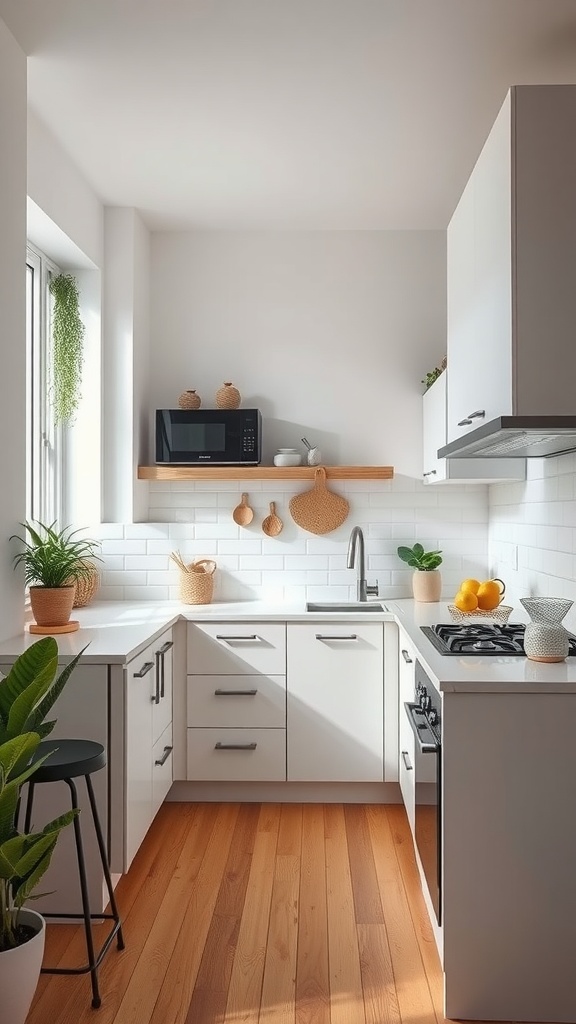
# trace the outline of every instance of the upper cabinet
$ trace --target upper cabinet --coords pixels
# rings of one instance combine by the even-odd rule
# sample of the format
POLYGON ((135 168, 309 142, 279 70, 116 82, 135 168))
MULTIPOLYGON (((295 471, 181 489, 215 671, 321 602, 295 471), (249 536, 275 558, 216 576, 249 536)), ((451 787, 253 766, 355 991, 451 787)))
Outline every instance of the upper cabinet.
POLYGON ((576 131, 576 86, 516 86, 510 90, 482 151, 450 223, 447 236, 448 325, 447 442, 501 415, 569 415, 574 413, 573 376, 576 366, 576 347, 573 342, 576 319, 576 290, 573 279, 576 256, 576 131))
POLYGON ((525 479, 525 460, 516 458, 504 459, 438 458, 437 451, 447 443, 447 383, 449 379, 449 368, 428 388, 423 397, 423 482, 428 485, 443 483, 463 483, 467 482, 484 483, 496 482, 500 480, 525 479))

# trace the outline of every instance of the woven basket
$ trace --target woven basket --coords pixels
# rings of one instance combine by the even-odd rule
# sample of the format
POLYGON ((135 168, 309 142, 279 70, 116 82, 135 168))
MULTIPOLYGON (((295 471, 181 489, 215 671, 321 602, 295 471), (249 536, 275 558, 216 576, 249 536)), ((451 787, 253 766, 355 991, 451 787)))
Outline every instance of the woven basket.
POLYGON ((208 558, 189 564, 186 572, 181 570, 179 575, 180 583, 180 597, 182 602, 186 604, 208 604, 212 601, 213 591, 213 575, 216 569, 216 563, 208 558))
POLYGON ((90 570, 90 574, 75 581, 76 590, 73 607, 83 607, 89 604, 94 597, 100 585, 100 575, 98 569, 93 563, 85 562, 85 566, 90 570))
POLYGON ((448 611, 451 618, 456 622, 469 622, 473 624, 475 619, 478 621, 491 619, 495 621, 503 624, 507 622, 510 615, 513 610, 512 606, 500 605, 491 610, 476 609, 469 612, 464 612, 458 609, 453 604, 448 604, 448 611))
POLYGON ((301 528, 309 532, 319 535, 325 534, 338 528, 347 518, 349 511, 349 503, 345 498, 329 490, 326 484, 326 470, 322 465, 315 468, 313 487, 309 490, 292 497, 289 503, 289 509, 293 519, 301 528))

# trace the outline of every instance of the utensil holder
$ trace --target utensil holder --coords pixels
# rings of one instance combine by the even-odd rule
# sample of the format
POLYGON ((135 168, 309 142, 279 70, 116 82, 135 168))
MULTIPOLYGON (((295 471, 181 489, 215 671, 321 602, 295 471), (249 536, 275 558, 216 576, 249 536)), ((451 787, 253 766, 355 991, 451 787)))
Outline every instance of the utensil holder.
POLYGON ((189 565, 186 572, 180 570, 180 600, 186 604, 210 604, 213 596, 213 576, 216 569, 216 563, 208 559, 203 559, 189 565))

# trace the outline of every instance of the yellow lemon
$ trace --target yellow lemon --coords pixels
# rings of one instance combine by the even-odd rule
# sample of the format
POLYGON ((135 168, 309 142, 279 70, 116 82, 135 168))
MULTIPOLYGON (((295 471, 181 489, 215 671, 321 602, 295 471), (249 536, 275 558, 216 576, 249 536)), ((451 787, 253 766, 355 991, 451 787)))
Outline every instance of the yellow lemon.
POLYGON ((477 594, 481 584, 478 580, 472 578, 468 578, 463 581, 460 585, 459 590, 461 592, 468 592, 476 595, 477 594))
POLYGON ((460 611, 467 612, 476 610, 478 606, 478 601, 476 595, 469 591, 460 590, 456 595, 454 599, 454 604, 460 611))
POLYGON ((483 610, 493 610, 499 605, 505 588, 503 582, 496 579, 483 582, 478 589, 477 596, 478 607, 483 610))

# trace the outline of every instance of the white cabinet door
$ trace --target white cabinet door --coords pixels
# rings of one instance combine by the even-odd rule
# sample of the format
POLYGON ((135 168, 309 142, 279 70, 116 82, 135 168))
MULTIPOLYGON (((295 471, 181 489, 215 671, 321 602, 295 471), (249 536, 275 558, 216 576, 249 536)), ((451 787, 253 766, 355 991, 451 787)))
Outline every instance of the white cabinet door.
POLYGON ((399 779, 403 800, 413 836, 415 831, 415 805, 414 750, 415 746, 414 735, 404 706, 406 702, 413 702, 415 698, 415 670, 416 652, 402 630, 399 630, 399 779))
POLYGON ((187 657, 188 673, 204 675, 252 674, 256 672, 261 674, 284 675, 286 671, 285 623, 254 623, 222 622, 218 623, 190 623, 188 627, 188 652, 187 657))
POLYGON ((289 781, 383 781, 383 624, 354 622, 343 624, 323 622, 314 624, 287 624, 287 741, 289 781))

